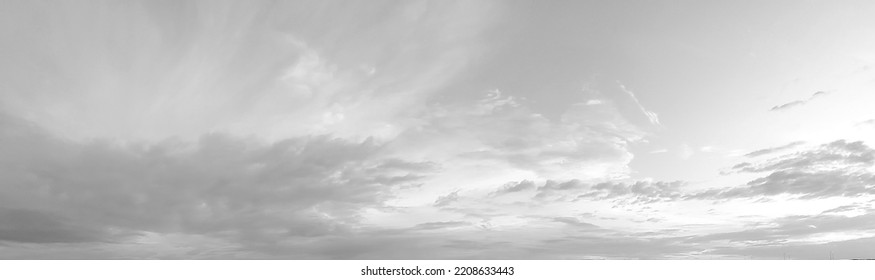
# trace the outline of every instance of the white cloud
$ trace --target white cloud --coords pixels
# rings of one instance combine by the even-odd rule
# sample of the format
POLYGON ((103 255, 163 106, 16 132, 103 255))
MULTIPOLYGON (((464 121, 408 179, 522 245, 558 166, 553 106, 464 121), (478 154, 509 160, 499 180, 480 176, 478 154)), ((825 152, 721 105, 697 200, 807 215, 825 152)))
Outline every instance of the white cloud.
POLYGON ((657 114, 651 111, 646 109, 640 102, 632 91, 628 90, 625 86, 618 81, 619 86, 622 91, 629 95, 634 102, 638 107, 643 114, 647 117, 651 124, 657 125, 661 125, 657 114))
POLYGON ((689 159, 695 153, 694 150, 687 144, 685 143, 680 146, 678 153, 678 156, 682 159, 689 159))

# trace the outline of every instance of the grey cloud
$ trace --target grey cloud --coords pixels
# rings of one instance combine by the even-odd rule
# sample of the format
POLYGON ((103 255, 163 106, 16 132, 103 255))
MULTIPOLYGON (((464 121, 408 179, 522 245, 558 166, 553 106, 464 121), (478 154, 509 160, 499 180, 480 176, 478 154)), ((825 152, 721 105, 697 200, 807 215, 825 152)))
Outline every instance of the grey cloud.
POLYGON ((801 100, 791 102, 780 105, 775 106, 770 109, 770 111, 775 111, 782 110, 802 105, 806 103, 807 103, 807 101, 801 100))
POLYGON ((686 244, 674 238, 653 238, 626 236, 616 237, 585 235, 575 235, 541 241, 537 248, 532 248, 533 254, 549 255, 564 259, 667 259, 682 255, 690 254, 698 250, 694 244, 686 244))
POLYGON ((492 195, 497 196, 507 194, 520 192, 536 188, 535 182, 527 180, 517 182, 511 182, 504 185, 492 193, 492 195))
POLYGON ((412 162, 403 160, 396 158, 391 158, 383 161, 379 166, 382 169, 395 169, 405 171, 420 171, 422 172, 435 171, 439 169, 439 164, 432 162, 412 162))
POLYGON ((563 182, 559 182, 551 180, 546 181, 543 185, 538 187, 536 192, 535 198, 545 198, 549 196, 557 195, 561 197, 566 197, 570 195, 574 196, 578 195, 577 193, 583 190, 589 186, 576 179, 563 182))
POLYGON ((491 194, 498 195, 523 191, 532 189, 535 199, 572 200, 586 199, 593 200, 605 200, 622 199, 630 203, 651 203, 676 200, 682 198, 682 193, 680 189, 685 183, 680 181, 670 182, 663 182, 639 181, 631 183, 613 182, 604 182, 596 184, 585 183, 576 179, 565 181, 559 181, 549 180, 537 187, 532 181, 510 182, 500 187, 491 194))
POLYGON ((787 194, 795 195, 803 199, 810 199, 839 196, 852 197, 869 194, 875 194, 875 174, 868 170, 875 162, 875 151, 860 141, 854 142, 848 142, 844 140, 838 140, 830 143, 824 144, 810 150, 765 160, 757 163, 746 162, 731 167, 738 172, 772 172, 767 175, 750 181, 743 186, 720 189, 714 189, 686 196, 689 199, 718 199, 741 198, 787 194))
POLYGON ((723 240, 734 242, 780 245, 790 239, 807 237, 816 234, 836 232, 861 231, 871 230, 875 229, 875 213, 870 213, 862 215, 850 217, 839 215, 792 216, 785 217, 776 219, 768 223, 771 226, 758 227, 741 231, 713 234, 690 238, 689 241, 699 242, 723 240))
POLYGON ((435 206, 441 207, 442 206, 446 206, 458 200, 459 199, 458 190, 444 196, 439 197, 435 200, 434 205, 435 206))
POLYGON ((740 259, 784 259, 811 260, 821 260, 834 259, 838 260, 857 259, 872 259, 872 253, 871 249, 875 244, 875 237, 839 241, 822 243, 782 244, 770 246, 750 246, 722 247, 709 250, 709 252, 716 255, 731 256, 740 259))
POLYGON ((830 209, 823 211, 821 214, 839 213, 847 211, 860 210, 869 210, 869 208, 861 205, 856 204, 853 204, 849 205, 845 205, 830 209))
POLYGON ((868 120, 862 121, 858 123, 857 122, 857 126, 875 126, 875 119, 870 119, 868 120))
POLYGON ((802 199, 811 199, 840 196, 853 197, 869 194, 875 194, 875 174, 860 172, 847 172, 840 170, 836 171, 808 172, 782 171, 776 171, 764 177, 758 178, 749 182, 744 186, 719 190, 710 190, 684 197, 690 199, 718 199, 743 198, 784 194, 796 195, 802 199))
POLYGON ((572 217, 553 217, 552 221, 568 225, 575 227, 588 228, 597 228, 599 227, 593 224, 580 221, 578 218, 572 217))
POLYGON ((334 240, 318 245, 338 249, 325 251, 331 254, 326 258, 353 259, 395 259, 399 258, 410 259, 603 259, 607 258, 642 259, 668 258, 672 255, 689 252, 693 246, 681 243, 674 239, 637 237, 618 232, 592 234, 586 231, 573 234, 545 235, 526 228, 513 228, 496 232, 485 230, 469 230, 451 233, 435 231, 428 235, 406 233, 384 234, 367 233, 363 235, 334 240))
POLYGON ((631 202, 636 203, 651 203, 665 201, 670 201, 678 199, 682 196, 680 188, 686 183, 680 181, 668 182, 656 181, 658 182, 643 181, 639 181, 631 184, 617 183, 602 183, 592 186, 590 191, 579 196, 581 198, 611 199, 621 197, 632 197, 631 202))
POLYGON ((795 141, 797 142, 792 142, 785 145, 763 149, 752 152, 744 155, 747 157, 755 157, 763 155, 770 154, 790 149, 796 147, 805 143, 804 141, 795 141))
POLYGON ((66 243, 132 241, 150 234, 185 234, 219 239, 251 250, 294 237, 303 238, 347 233, 354 228, 361 209, 381 206, 385 200, 391 198, 395 189, 417 183, 424 175, 425 165, 383 157, 380 146, 372 141, 352 142, 323 136, 295 138, 272 143, 265 143, 218 134, 203 135, 197 142, 167 141, 152 145, 126 144, 98 141, 81 144, 53 137, 26 121, 0 115, 0 206, 0 242, 25 243, 66 243))
POLYGON ((94 227, 76 223, 58 214, 49 213, 32 210, 0 207, 0 242, 41 243, 74 243, 97 242, 113 242, 129 236, 113 234, 107 227, 94 227))
POLYGON ((742 163, 735 166, 731 169, 741 172, 759 172, 791 169, 798 170, 806 170, 817 169, 829 165, 838 165, 843 167, 864 166, 872 165, 875 161, 875 150, 871 149, 861 141, 852 142, 848 142, 844 140, 839 140, 826 144, 824 144, 812 150, 801 152, 786 156, 771 159, 758 164, 748 163, 742 163))
POLYGON ((746 230, 719 233, 681 238, 683 243, 702 248, 708 248, 703 250, 712 256, 736 258, 775 259, 785 258, 798 259, 827 259, 831 257, 838 259, 861 258, 871 258, 871 252, 870 248, 875 240, 871 237, 856 238, 852 237, 848 240, 827 242, 817 242, 805 241, 806 238, 837 233, 865 233, 875 230, 875 213, 869 208, 858 205, 848 205, 825 211, 818 215, 807 216, 801 215, 783 217, 768 221, 750 224, 746 230), (864 210, 868 213, 855 216, 848 216, 831 214, 851 209, 856 210, 864 210), (865 249, 859 247, 864 245, 865 249))
POLYGON ((813 100, 817 97, 822 96, 827 94, 828 93, 823 91, 819 91, 812 94, 812 96, 807 99, 803 100, 798 100, 775 106, 770 109, 770 111, 775 111, 784 110, 795 107, 803 105, 813 100))
POLYGON ((458 221, 449 221, 447 222, 436 222, 424 223, 414 226, 414 230, 434 230, 452 228, 467 226, 469 226, 472 224, 468 222, 458 221))

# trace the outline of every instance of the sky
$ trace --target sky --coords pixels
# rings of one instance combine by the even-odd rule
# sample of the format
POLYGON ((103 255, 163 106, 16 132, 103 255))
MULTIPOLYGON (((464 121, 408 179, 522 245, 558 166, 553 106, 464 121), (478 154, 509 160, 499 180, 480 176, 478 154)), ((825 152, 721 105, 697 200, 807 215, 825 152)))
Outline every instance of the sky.
POLYGON ((0 0, 0 219, 0 259, 796 259, 875 258, 875 146, 875 3, 868 1, 147 1, 92 1, 58 2, 0 0))

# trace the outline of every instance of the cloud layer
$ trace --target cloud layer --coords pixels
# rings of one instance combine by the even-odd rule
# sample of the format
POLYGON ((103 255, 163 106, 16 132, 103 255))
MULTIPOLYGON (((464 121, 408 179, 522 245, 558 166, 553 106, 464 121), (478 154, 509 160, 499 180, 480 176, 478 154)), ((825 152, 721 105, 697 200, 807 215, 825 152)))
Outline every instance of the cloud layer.
MULTIPOLYGON (((0 259, 563 259, 780 258, 789 251, 798 258, 824 258, 824 248, 841 248, 844 257, 866 257, 875 233, 872 222, 875 187, 875 155, 863 120, 873 118, 866 105, 867 88, 840 87, 842 94, 820 100, 825 92, 771 108, 773 112, 787 110, 813 101, 851 104, 828 114, 776 120, 787 114, 744 114, 759 97, 740 95, 737 103, 720 92, 765 92, 769 84, 748 87, 746 80, 782 80, 764 73, 784 73, 778 66, 752 71, 744 61, 760 46, 732 46, 735 34, 716 27, 727 17, 700 13, 714 8, 648 9, 630 13, 627 6, 604 3, 537 4, 484 1, 378 1, 363 3, 313 1, 66 3, 9 2, 0 12, 0 218, 0 259), (815 128, 853 126, 854 133, 821 132, 815 128), (699 17, 708 18, 707 34, 699 34, 699 17), (768 141, 796 141, 759 150, 768 141)), ((761 30, 756 16, 744 15, 747 30, 761 30)), ((831 88, 819 82, 804 85, 798 87, 831 88)), ((762 64, 797 65, 780 59, 762 64)), ((812 57, 795 51, 790 57, 812 57)), ((871 47, 839 41, 844 46, 871 47)), ((803 40, 789 35, 787 43, 803 40)), ((829 53, 853 53, 843 48, 829 53)))

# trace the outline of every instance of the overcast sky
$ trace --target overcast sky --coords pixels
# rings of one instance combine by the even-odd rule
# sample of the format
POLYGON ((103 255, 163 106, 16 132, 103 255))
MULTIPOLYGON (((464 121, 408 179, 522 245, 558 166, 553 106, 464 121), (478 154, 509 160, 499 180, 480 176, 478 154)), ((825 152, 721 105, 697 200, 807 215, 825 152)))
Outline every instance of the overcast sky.
POLYGON ((319 259, 689 259, 782 259, 875 258, 875 96, 875 2, 869 1, 18 1, 0 1, 0 258, 319 259))

